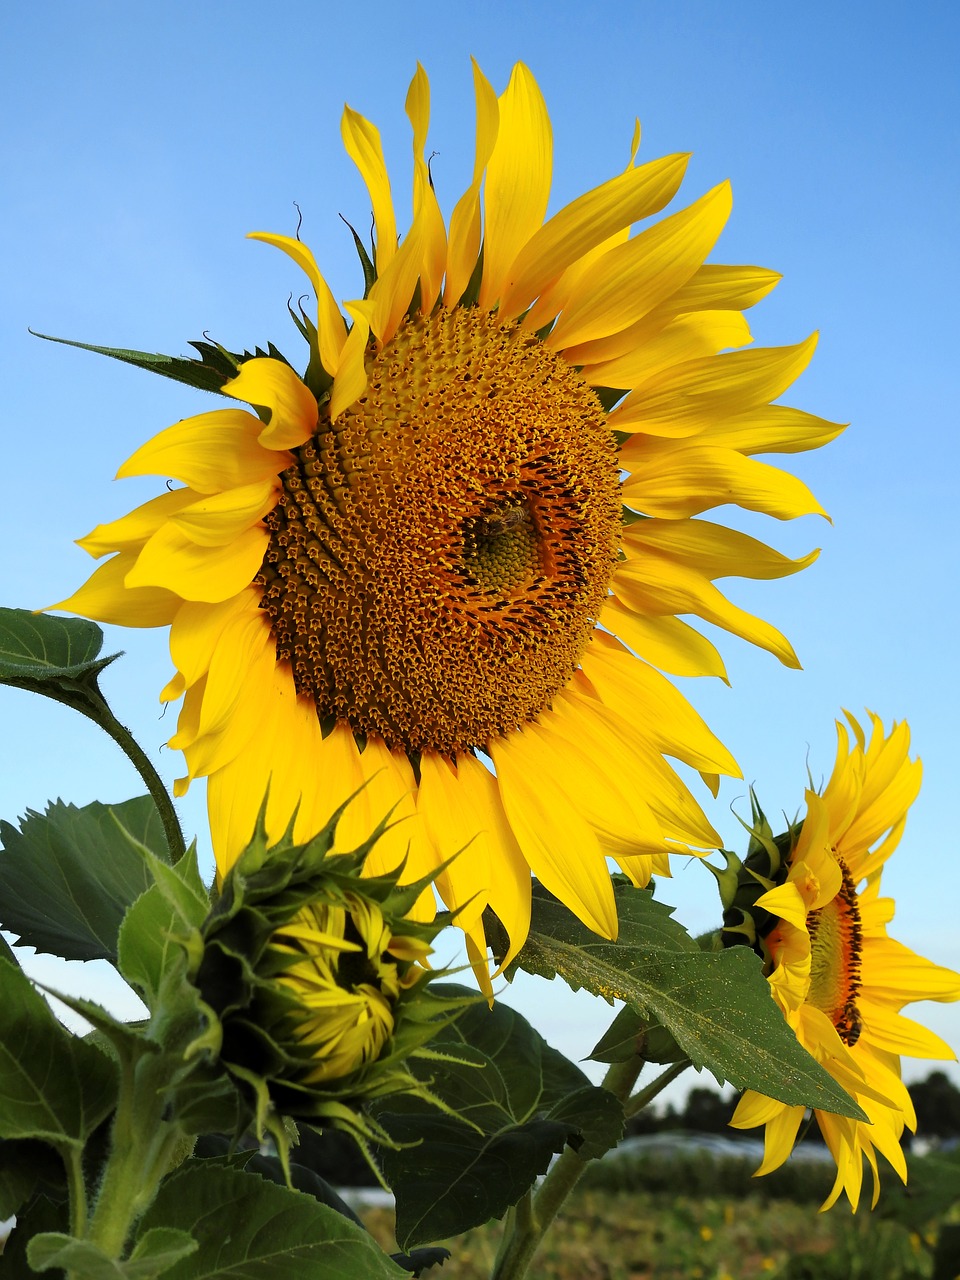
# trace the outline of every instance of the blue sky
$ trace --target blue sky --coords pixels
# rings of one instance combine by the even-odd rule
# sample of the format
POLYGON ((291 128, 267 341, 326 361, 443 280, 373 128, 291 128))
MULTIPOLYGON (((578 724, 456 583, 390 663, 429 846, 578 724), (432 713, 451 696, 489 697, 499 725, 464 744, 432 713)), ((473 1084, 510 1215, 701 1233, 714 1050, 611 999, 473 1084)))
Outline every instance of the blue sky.
MULTIPOLYGON (((358 269, 340 214, 363 227, 368 201, 339 141, 344 100, 380 125, 400 209, 409 201, 409 133, 402 103, 418 57, 431 77, 433 173, 447 213, 468 180, 473 144, 472 53, 499 90, 517 58, 534 70, 550 107, 555 139, 554 209, 624 167, 635 115, 643 121, 642 159, 681 150, 695 153, 680 197, 687 202, 729 176, 736 204, 715 260, 757 263, 783 272, 783 284, 749 316, 759 345, 796 342, 818 328, 821 348, 786 401, 853 426, 835 445, 791 461, 834 518, 765 525, 759 534, 792 555, 822 545, 819 563, 782 583, 731 584, 732 598, 775 622, 792 640, 806 670, 793 673, 737 639, 721 637, 733 688, 693 681, 685 691, 734 752, 771 815, 799 808, 808 758, 815 777, 830 770, 840 707, 909 720, 925 767, 925 785, 884 885, 899 900, 894 935, 937 961, 960 968, 955 762, 956 690, 956 323, 960 10, 953 4, 598 3, 536 3, 340 5, 236 2, 142 7, 105 3, 19 5, 7 19, 0 62, 2 331, 7 453, 2 604, 33 608, 67 596, 91 566, 71 540, 153 495, 153 482, 111 481, 120 461, 158 429, 215 403, 184 387, 31 337, 30 328, 103 344, 179 353, 204 330, 234 349, 271 339, 293 355, 298 346, 284 303, 304 282, 279 253, 243 238, 252 229, 293 234, 297 218, 339 298, 358 295, 358 269)), ((110 743, 62 707, 3 690, 0 816, 10 819, 58 794, 77 803, 126 798, 138 782, 110 743)), ((169 676, 164 633, 115 631, 106 644, 129 655, 103 681, 115 707, 172 780, 178 763, 160 748, 173 723, 159 720, 156 693, 169 676)), ((605 1007, 528 979, 506 995, 573 1057, 588 1052, 608 1017, 605 1007)), ((695 932, 715 924, 718 907, 706 872, 682 863, 662 894, 695 932)), ((731 845, 743 847, 731 807, 746 815, 745 784, 726 784, 709 815, 731 845)), ((960 1006, 928 1006, 920 1017, 960 1046, 960 1006)), ((181 808, 185 827, 204 832, 200 787, 181 808)))

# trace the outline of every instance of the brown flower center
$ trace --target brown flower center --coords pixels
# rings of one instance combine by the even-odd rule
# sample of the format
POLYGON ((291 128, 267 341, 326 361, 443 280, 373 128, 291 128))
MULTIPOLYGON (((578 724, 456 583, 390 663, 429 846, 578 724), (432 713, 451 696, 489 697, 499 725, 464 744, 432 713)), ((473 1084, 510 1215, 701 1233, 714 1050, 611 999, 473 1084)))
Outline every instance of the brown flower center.
POLYGON ((459 309, 408 322, 368 364, 368 391, 336 423, 322 422, 316 436, 295 452, 297 461, 282 476, 283 496, 265 521, 272 538, 258 579, 281 659, 290 660, 298 692, 312 696, 320 718, 346 719, 357 734, 375 734, 411 753, 430 748, 449 754, 485 746, 492 739, 536 718, 573 674, 595 624, 618 550, 621 508, 616 447, 597 397, 577 373, 530 334, 477 309, 459 309))
POLYGON ((831 1020, 844 1043, 851 1047, 856 1044, 862 1029, 862 1020, 856 1002, 860 991, 860 973, 862 949, 862 929, 856 887, 842 858, 835 854, 842 873, 841 887, 834 899, 821 909, 811 912, 806 919, 811 943, 811 965, 809 1001, 824 1012, 831 1020))

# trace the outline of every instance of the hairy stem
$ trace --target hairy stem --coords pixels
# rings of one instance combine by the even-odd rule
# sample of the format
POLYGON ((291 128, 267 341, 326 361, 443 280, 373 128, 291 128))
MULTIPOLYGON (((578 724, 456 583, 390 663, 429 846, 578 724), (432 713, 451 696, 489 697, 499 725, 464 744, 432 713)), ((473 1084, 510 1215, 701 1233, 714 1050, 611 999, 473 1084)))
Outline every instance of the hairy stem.
POLYGON ((167 788, 149 758, 129 731, 114 715, 98 687, 85 684, 81 687, 71 689, 37 686, 35 690, 85 715, 106 732, 122 750, 139 774, 156 805, 163 825, 171 863, 176 863, 184 853, 186 847, 179 821, 167 788))
MULTIPOLYGON (((523 1280, 547 1230, 589 1164, 568 1146, 550 1169, 535 1195, 528 1193, 518 1204, 508 1219, 504 1238, 494 1266, 492 1280, 523 1280)), ((630 1117, 638 1113, 691 1063, 685 1061, 671 1066, 636 1095, 631 1097, 633 1088, 644 1065, 644 1058, 635 1056, 625 1062, 611 1064, 605 1076, 602 1086, 623 1101, 625 1116, 630 1117)))

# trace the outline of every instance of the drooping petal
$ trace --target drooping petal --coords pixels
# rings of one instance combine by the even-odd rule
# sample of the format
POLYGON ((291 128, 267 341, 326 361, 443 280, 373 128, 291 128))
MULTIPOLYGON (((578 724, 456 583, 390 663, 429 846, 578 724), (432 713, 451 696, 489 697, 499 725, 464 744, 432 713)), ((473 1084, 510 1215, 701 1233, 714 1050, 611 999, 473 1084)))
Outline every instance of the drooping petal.
POLYGON ((313 395, 292 368, 279 360, 264 357, 247 360, 242 364, 237 377, 223 384, 222 393, 269 410, 269 422, 260 430, 259 441, 265 448, 278 450, 294 448, 304 443, 316 430, 318 418, 317 403, 313 395))
POLYGON ((334 296, 321 273, 311 250, 299 240, 286 236, 262 232, 248 233, 248 238, 264 242, 280 249, 296 262, 310 279, 318 303, 317 338, 320 358, 324 368, 331 376, 335 375, 339 366, 340 355, 347 336, 346 324, 334 296))
POLYGON ((265 425, 257 418, 244 410, 226 408, 181 421, 159 433, 139 449, 122 465, 117 474, 118 479, 146 475, 172 476, 199 493, 213 494, 271 478, 287 467, 294 459, 288 451, 265 448, 260 440, 265 425))
POLYGON ((103 623, 141 628, 170 625, 180 606, 182 600, 176 592, 154 585, 144 585, 132 590, 127 587, 126 580, 136 560, 136 553, 121 552, 97 568, 85 584, 69 597, 58 603, 48 606, 48 610, 66 611, 103 623))
POLYGON ((269 535, 260 524, 247 529, 230 544, 220 547, 200 546, 169 522, 150 538, 126 575, 125 584, 128 588, 160 587, 174 593, 182 599, 218 603, 236 594, 249 585, 259 570, 269 543, 269 535))
POLYGON ((615 939, 617 931, 616 908, 609 874, 595 832, 543 766, 545 752, 533 735, 518 733, 492 741, 491 750, 504 809, 518 844, 536 877, 597 934, 615 939))

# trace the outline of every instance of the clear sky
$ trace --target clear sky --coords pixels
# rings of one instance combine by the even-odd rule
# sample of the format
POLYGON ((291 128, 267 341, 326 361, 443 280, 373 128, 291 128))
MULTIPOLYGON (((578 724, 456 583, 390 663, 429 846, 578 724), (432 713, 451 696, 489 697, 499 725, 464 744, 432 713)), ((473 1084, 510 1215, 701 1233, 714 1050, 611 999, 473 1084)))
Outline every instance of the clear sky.
MULTIPOLYGON (((320 0, 149 5, 38 2, 9 12, 0 57, 2 353, 4 400, 3 604, 34 608, 69 595, 93 565, 71 541, 155 493, 155 481, 111 481, 120 461, 159 429, 216 403, 185 387, 29 336, 27 328, 103 344, 180 354, 204 330, 234 350, 272 339, 293 357, 300 346, 284 304, 305 282, 277 251, 243 239, 251 229, 294 234, 297 217, 338 298, 358 296, 358 269, 341 215, 365 227, 368 201, 339 140, 344 100, 380 125, 399 209, 408 208, 411 153, 403 100, 418 57, 431 77, 433 173, 446 213, 467 183, 473 152, 472 53, 499 91, 519 58, 535 71, 551 112, 555 143, 554 209, 624 167, 635 115, 643 121, 642 159, 680 150, 695 153, 679 198, 686 203, 729 176, 736 204, 714 260, 775 267, 785 279, 749 316, 759 345, 795 342, 819 328, 820 351, 786 401, 853 426, 836 444, 790 461, 834 518, 765 525, 758 534, 792 555, 822 545, 819 563, 783 583, 729 584, 732 599, 772 620, 791 638, 806 669, 798 674, 733 637, 719 637, 733 687, 690 681, 685 691, 736 755, 771 816, 800 807, 808 759, 815 778, 830 770, 840 707, 910 720, 926 783, 884 884, 899 900, 893 934, 932 959, 960 968, 956 779, 957 479, 956 325, 960 10, 955 4, 703 2, 405 3, 330 4, 320 0)), ((140 788, 113 746, 67 709, 3 689, 0 817, 11 818, 52 798, 121 800, 140 788)), ((112 631, 106 645, 129 655, 103 679, 114 706, 172 780, 179 763, 159 747, 174 725, 158 718, 157 693, 170 674, 163 632, 112 631)), ((506 995, 572 1057, 588 1053, 609 1015, 602 1004, 526 979, 506 995)), ((694 932, 716 924, 718 905, 706 872, 683 864, 661 893, 694 932)), ((745 785, 726 783, 709 815, 733 848, 743 844, 731 807, 746 816, 745 785)), ((960 1006, 926 1005, 920 1017, 960 1047, 960 1006)), ((182 805, 183 824, 205 843, 202 786, 182 805)))

